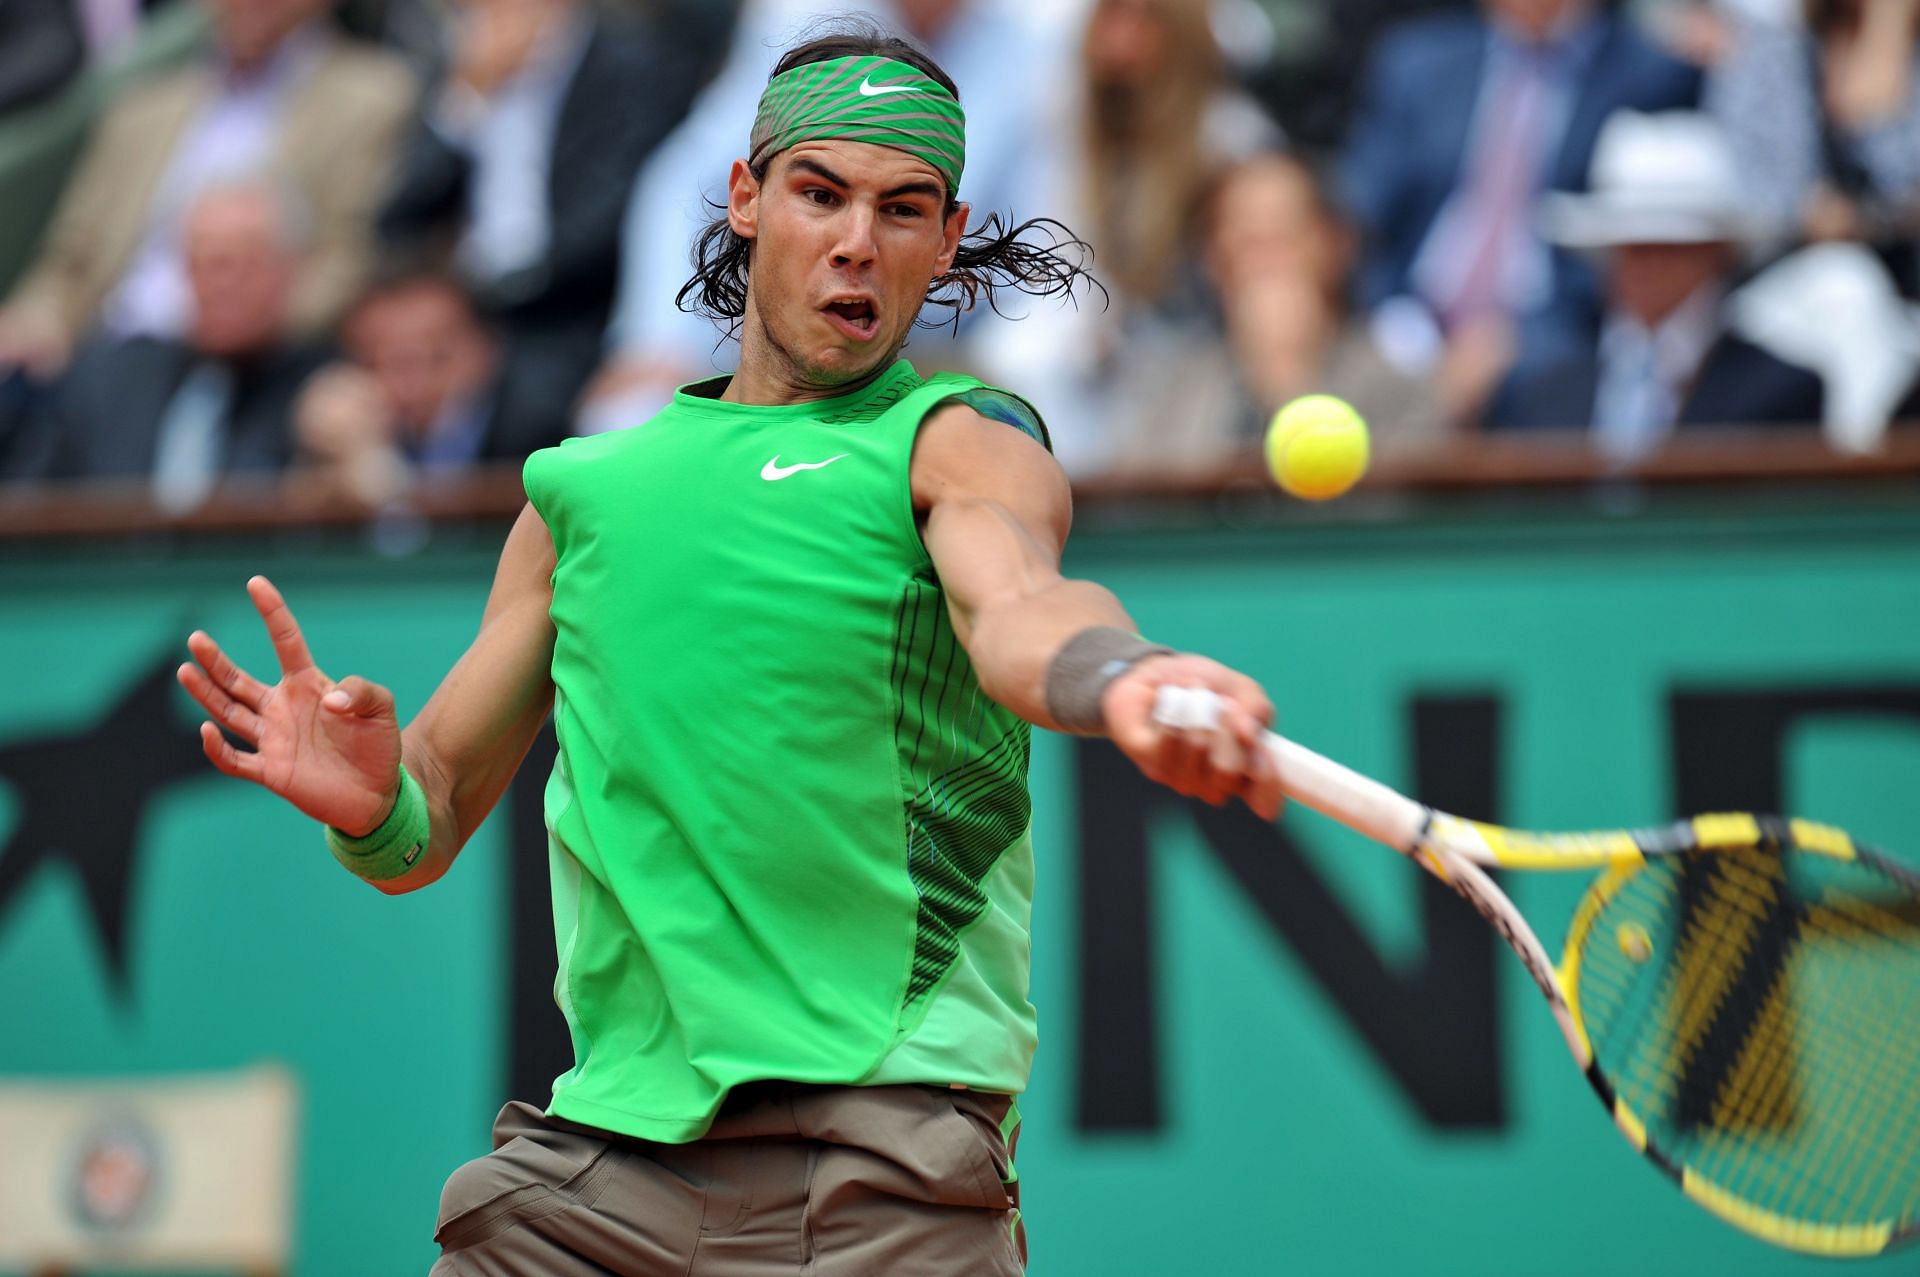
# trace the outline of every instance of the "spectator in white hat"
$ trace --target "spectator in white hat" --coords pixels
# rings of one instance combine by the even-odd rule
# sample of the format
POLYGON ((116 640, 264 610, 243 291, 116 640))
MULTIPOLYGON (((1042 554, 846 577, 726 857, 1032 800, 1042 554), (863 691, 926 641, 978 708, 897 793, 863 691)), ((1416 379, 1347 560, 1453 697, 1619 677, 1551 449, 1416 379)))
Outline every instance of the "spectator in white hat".
POLYGON ((1619 113, 1609 119, 1597 143, 1589 193, 1551 196, 1543 208, 1543 232, 1552 243, 1598 256, 1606 307, 1598 333, 1529 331, 1516 366, 1487 410, 1489 428, 1582 427, 1591 429, 1595 448, 1618 464, 1632 464, 1655 452, 1673 430, 1698 426, 1813 426, 1821 420, 1824 390, 1819 376, 1782 359, 1730 330, 1727 296, 1741 265, 1741 246, 1752 238, 1731 153, 1715 122, 1698 113, 1619 113))

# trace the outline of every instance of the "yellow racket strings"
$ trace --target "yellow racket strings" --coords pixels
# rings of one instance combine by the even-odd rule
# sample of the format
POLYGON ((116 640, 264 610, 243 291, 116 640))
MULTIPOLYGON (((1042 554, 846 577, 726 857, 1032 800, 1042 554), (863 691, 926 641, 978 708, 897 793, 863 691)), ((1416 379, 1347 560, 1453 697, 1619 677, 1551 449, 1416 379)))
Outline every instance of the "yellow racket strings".
POLYGON ((1581 955, 1578 998, 1600 1069, 1667 1159, 1759 1211, 1787 1220, 1820 1225, 1904 1224, 1920 1217, 1920 901, 1907 885, 1862 862, 1794 852, 1733 851, 1654 859, 1615 890, 1575 942, 1581 955))

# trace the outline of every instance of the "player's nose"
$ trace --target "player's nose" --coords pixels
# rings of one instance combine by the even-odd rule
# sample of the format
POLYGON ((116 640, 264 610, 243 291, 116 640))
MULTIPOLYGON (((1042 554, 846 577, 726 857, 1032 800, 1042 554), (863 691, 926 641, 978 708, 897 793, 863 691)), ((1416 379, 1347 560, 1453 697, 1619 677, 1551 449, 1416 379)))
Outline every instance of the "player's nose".
POLYGON ((835 266, 860 266, 870 264, 878 253, 874 232, 875 212, 856 203, 848 206, 840 219, 830 256, 835 266))

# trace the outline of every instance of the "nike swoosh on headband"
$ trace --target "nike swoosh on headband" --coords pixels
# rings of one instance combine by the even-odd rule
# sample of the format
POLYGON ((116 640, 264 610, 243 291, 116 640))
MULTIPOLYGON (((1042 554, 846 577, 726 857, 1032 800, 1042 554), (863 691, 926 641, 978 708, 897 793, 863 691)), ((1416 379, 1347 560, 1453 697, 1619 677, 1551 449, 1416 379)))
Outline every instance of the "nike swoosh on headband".
POLYGON ((887 85, 875 86, 871 84, 869 76, 863 78, 856 90, 863 96, 875 96, 891 93, 914 92, 922 91, 915 85, 887 85))

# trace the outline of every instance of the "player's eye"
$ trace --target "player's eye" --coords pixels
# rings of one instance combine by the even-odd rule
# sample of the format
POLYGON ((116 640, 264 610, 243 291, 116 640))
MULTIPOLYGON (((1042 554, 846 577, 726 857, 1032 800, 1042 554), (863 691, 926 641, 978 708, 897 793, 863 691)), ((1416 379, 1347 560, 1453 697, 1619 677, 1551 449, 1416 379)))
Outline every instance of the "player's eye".
POLYGON ((808 187, 803 189, 802 196, 811 202, 824 206, 830 206, 837 202, 838 196, 833 192, 821 187, 808 187))

